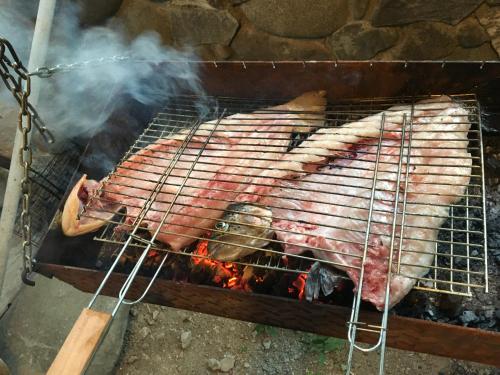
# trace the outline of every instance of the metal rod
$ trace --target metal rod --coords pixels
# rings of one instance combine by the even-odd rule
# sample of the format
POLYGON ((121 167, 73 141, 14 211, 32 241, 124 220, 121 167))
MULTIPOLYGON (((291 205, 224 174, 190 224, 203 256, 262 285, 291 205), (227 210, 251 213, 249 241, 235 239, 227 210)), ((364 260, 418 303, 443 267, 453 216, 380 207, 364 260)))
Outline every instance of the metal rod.
MULTIPOLYGON (((378 165, 379 156, 382 148, 381 143, 379 143, 377 149, 377 155, 373 175, 372 187, 367 224, 363 254, 363 259, 359 276, 358 285, 351 312, 351 317, 348 326, 348 340, 350 344, 346 369, 345 374, 350 375, 354 351, 355 348, 362 351, 371 351, 378 347, 380 343, 380 336, 378 343, 370 348, 363 348, 356 345, 356 325, 358 321, 361 301, 362 288, 364 276, 364 264, 368 251, 368 247, 371 225, 372 210, 375 197, 376 187, 377 183, 378 165)), ((383 136, 384 130, 385 116, 382 116, 381 121, 379 139, 381 140, 383 136)))
MULTIPOLYGON (((407 152, 405 178, 405 182, 402 214, 401 227, 399 239, 398 255, 397 268, 397 273, 400 273, 401 260, 401 256, 403 251, 403 244, 405 224, 406 214, 406 208, 408 188, 409 176, 409 172, 411 164, 411 151, 413 131, 413 123, 414 103, 412 103, 410 118, 409 131, 408 143, 407 152)), ((397 201, 396 204, 397 207, 397 201)))
MULTIPOLYGON (((488 273, 488 265, 487 236, 486 213, 486 190, 485 186, 484 165, 484 152, 483 147, 480 147, 481 175, 481 181, 482 191, 481 189, 483 195, 482 200, 482 204, 484 216, 483 225, 483 235, 484 247, 483 251, 484 261, 484 274, 485 290, 486 294, 489 290, 488 273)), ((479 136, 480 144, 483 145, 482 130, 482 122, 480 114, 481 110, 480 104, 478 102, 478 110, 479 114, 478 116, 479 120, 478 124, 479 136)))
MULTIPOLYGON (((197 201, 200 189, 222 194, 210 196, 210 200, 222 205, 215 208, 210 208, 211 212, 217 211, 212 220, 218 220, 218 215, 233 211, 223 206, 234 201, 233 195, 241 192, 239 188, 224 186, 223 182, 231 182, 242 177, 242 185, 262 187, 273 189, 283 181, 288 181, 293 184, 289 189, 301 194, 317 192, 328 195, 336 195, 368 201, 367 196, 354 194, 352 189, 362 190, 369 194, 369 181, 373 178, 366 176, 366 171, 373 171, 374 161, 366 158, 378 154, 369 148, 355 151, 362 156, 357 158, 362 162, 371 163, 370 167, 352 167, 342 162, 351 160, 336 152, 333 157, 340 161, 343 169, 338 171, 334 169, 329 173, 317 171, 313 175, 340 177, 329 183, 325 181, 316 181, 307 176, 300 176, 300 181, 313 183, 316 188, 293 186, 298 177, 279 177, 269 183, 264 183, 257 180, 249 185, 247 178, 258 177, 269 168, 257 163, 264 160, 272 162, 277 159, 269 155, 282 153, 276 148, 283 148, 282 143, 290 147, 288 138, 272 137, 273 142, 258 143, 267 136, 254 134, 250 127, 257 123, 253 121, 243 124, 236 122, 237 117, 226 117, 219 122, 218 130, 214 131, 214 122, 203 123, 195 133, 191 133, 193 121, 202 122, 196 113, 172 103, 173 113, 160 113, 131 147, 99 190, 99 193, 91 198, 99 209, 89 205, 82 216, 99 219, 98 212, 115 213, 105 208, 107 204, 112 204, 121 197, 127 202, 126 207, 132 209, 130 213, 118 212, 114 218, 109 220, 103 234, 95 238, 104 242, 123 245, 123 240, 115 238, 112 229, 113 224, 128 232, 134 229, 137 222, 145 220, 151 230, 167 235, 174 235, 185 238, 187 243, 192 243, 198 240, 207 240, 206 232, 222 232, 208 225, 188 225, 183 222, 176 225, 176 230, 158 224, 167 206, 170 217, 186 216, 195 220, 208 218, 200 212, 186 210, 187 206, 202 209, 209 208, 197 201), (188 181, 184 181, 183 186, 190 189, 179 193, 177 197, 188 198, 174 204, 180 211, 169 210, 172 205, 171 199, 159 196, 154 200, 155 206, 151 205, 153 199, 142 196, 151 192, 151 187, 156 186, 164 164, 169 162, 173 156, 178 162, 170 172, 169 177, 185 180, 186 172, 190 175, 188 181), (239 158, 231 153, 224 153, 223 142, 229 138, 226 134, 230 135, 231 139, 246 139, 240 146, 231 145, 239 152, 248 152, 239 158), (240 171, 220 170, 220 167, 238 167, 240 158, 256 161, 249 164, 250 171, 240 171), (217 173, 217 180, 223 185, 210 185, 210 173, 217 173), (354 184, 342 182, 341 178, 355 177, 354 184), (323 189, 319 186, 339 187, 339 191, 323 189), (175 113, 180 107, 184 114, 180 117, 175 113), (191 175, 191 171, 208 173, 208 175, 195 174, 191 175), (262 150, 260 157, 255 157, 255 151, 262 150), (144 210, 154 214, 145 218, 144 210), (140 215, 134 213, 135 208, 142 211, 140 215), (189 232, 190 228, 200 231, 195 233, 189 232), (238 136, 238 133, 246 133, 247 137, 238 136), (239 125, 250 125, 247 129, 239 125), (193 141, 187 141, 191 135, 193 141), (201 157, 194 158, 202 152, 201 157)), ((372 208, 372 214, 388 215, 394 210, 383 207, 396 207, 396 215, 402 215, 403 228, 392 235, 383 231, 383 227, 391 224, 377 217, 372 218, 371 224, 378 224, 370 234, 386 238, 397 239, 399 243, 404 239, 405 246, 400 246, 399 258, 402 252, 434 256, 434 264, 428 266, 398 259, 398 268, 405 265, 400 275, 420 282, 434 281, 434 290, 460 295, 464 295, 462 288, 483 288, 475 279, 483 272, 469 269, 461 269, 458 263, 453 265, 453 273, 467 276, 467 283, 456 280, 438 280, 441 274, 449 274, 437 271, 449 271, 449 267, 438 265, 438 259, 447 258, 465 259, 469 262, 484 262, 483 257, 475 257, 455 251, 438 250, 438 246, 459 249, 463 247, 482 249, 483 244, 474 239, 484 233, 475 226, 463 228, 458 225, 441 228, 441 233, 447 234, 453 232, 458 235, 451 240, 447 238, 422 238, 415 234, 415 229, 435 230, 433 223, 421 219, 426 217, 442 222, 446 219, 482 225, 484 213, 482 205, 477 204, 482 197, 479 181, 481 174, 444 172, 430 173, 423 171, 410 171, 410 167, 447 168, 460 168, 453 160, 470 160, 472 168, 481 170, 480 156, 467 154, 481 147, 476 129, 469 130, 469 148, 464 142, 467 137, 461 134, 458 138, 463 139, 461 147, 452 149, 461 150, 463 158, 446 152, 438 157, 444 161, 438 164, 414 159, 413 149, 418 156, 420 150, 436 148, 424 146, 427 138, 414 137, 413 133, 424 131, 414 127, 414 121, 409 122, 410 139, 407 147, 401 136, 408 133, 406 129, 401 129, 401 124, 391 124, 390 130, 386 129, 379 143, 371 141, 365 145, 372 148, 380 146, 377 194, 376 201, 384 204, 372 208), (403 181, 403 159, 406 159, 407 170, 405 174, 414 177, 439 176, 464 177, 472 182, 459 182, 417 181, 429 188, 437 186, 441 189, 434 193, 426 191, 413 190, 408 177, 403 181), (387 187, 387 183, 397 185, 398 177, 404 186, 399 187, 404 190, 402 209, 395 204, 396 200, 390 197, 395 190, 387 187), (392 157, 389 150, 397 147, 399 155, 403 149, 403 154, 397 162, 387 162, 381 157, 392 157), (434 276, 409 275, 407 269, 418 269, 434 271, 434 276), (448 197, 457 200, 464 197, 465 203, 439 203, 439 197, 448 197), (447 186, 471 187, 463 193, 453 193, 447 186), (414 241, 425 242, 435 244, 433 252, 427 244, 422 248, 413 246, 414 241), (439 208, 438 212, 426 213, 423 207, 430 206, 439 208), (384 141, 392 133, 397 134, 388 142, 384 141), (472 142, 479 142, 479 147, 470 146, 472 142), (448 207, 454 207, 453 212, 449 212, 448 207), (406 222, 411 217, 417 221, 406 222), (386 174, 391 174, 393 178, 388 178, 386 174), (386 172, 387 165, 392 167, 386 172), (415 145, 412 141, 421 142, 415 145), (403 155, 407 148, 407 155, 403 155), (447 160, 454 164, 449 165, 447 160), (408 236, 405 231, 411 232, 408 236)), ((256 252, 251 258, 232 262, 237 264, 252 265, 264 268, 306 273, 310 262, 314 260, 313 256, 289 254, 287 256, 305 264, 302 268, 295 264, 291 267, 281 263, 279 256, 285 254, 273 248, 262 249, 241 244, 243 248, 250 249, 256 252), (263 256, 265 250, 274 256, 263 256)), ((342 222, 313 221, 318 227, 334 229, 341 232, 327 232, 322 238, 356 246, 364 244, 358 238, 343 238, 342 231, 348 231, 356 235, 365 232, 357 227, 344 228, 342 222)), ((368 202, 359 206, 340 199, 334 206, 345 207, 346 214, 342 215, 335 210, 327 216, 362 223, 367 221, 365 216, 369 209, 368 202), (354 209, 362 215, 350 214, 350 209, 354 209)), ((151 248, 166 253, 175 253, 144 238, 132 235, 132 242, 127 245, 143 249, 151 244, 151 248)), ((300 244, 301 249, 314 250, 316 254, 324 254, 335 253, 340 256, 358 258, 356 253, 350 254, 334 248, 312 247, 307 244, 300 244)), ((465 131, 458 129, 450 129, 451 137, 446 136, 446 129, 441 132, 431 129, 426 130, 440 137, 435 140, 446 142, 440 149, 447 150, 451 140, 457 140, 456 133, 465 131)), ((272 209, 285 209, 306 214, 323 215, 321 211, 312 206, 308 209, 288 208, 272 201, 265 204, 272 209)), ((289 133, 285 131, 290 124, 275 116, 264 116, 278 121, 279 128, 270 128, 266 134, 289 133)), ((177 249, 176 253, 181 255, 202 258, 210 258, 192 252, 193 248, 189 246, 184 249, 177 249)), ((283 220, 300 225, 302 218, 287 218, 276 212, 273 216, 273 220, 283 220)), ((346 269, 359 269, 359 267, 322 259, 321 262, 346 269)), ((271 190, 269 193, 255 192, 256 199, 267 198, 282 198, 271 190)), ((472 117, 470 121, 445 122, 439 118, 435 124, 463 125, 465 129, 472 121, 472 117)), ((163 193, 177 188, 179 184, 172 180, 164 180, 161 185, 167 188, 163 193)), ((302 201, 319 204, 329 204, 326 200, 314 197, 301 199, 302 201)), ((268 241, 282 246, 288 244, 287 240, 273 238, 268 241)), ((298 230, 286 228, 277 231, 288 234, 300 234, 298 230)), ((405 106, 409 109, 403 113, 403 119, 413 115, 412 106, 405 106)), ((294 169, 285 169, 278 165, 274 170, 282 172, 294 172, 294 169)), ((238 237, 251 239, 260 237, 242 233, 238 237)), ((214 238, 209 238, 211 242, 229 244, 214 238)), ((352 146, 363 142, 361 137, 359 142, 349 142, 352 146)), ((332 127, 337 123, 332 122, 324 125, 332 127)), ((224 220, 229 224, 237 224, 231 220, 224 220)), ((242 111, 241 105, 233 110, 242 111)), ((345 132, 337 131, 336 137, 345 132)), ((378 141, 372 132, 372 140, 378 141)), ((250 223, 248 227, 260 227, 250 223)), ((352 104, 348 109, 354 112, 352 104)), ((339 147, 339 151, 344 152, 343 148, 339 147)), ((370 248, 376 245, 367 244, 370 248)), ((418 288, 426 288, 419 284, 418 288)), ((303 150, 309 155, 309 150, 303 150)), ((341 121, 348 121, 347 117, 341 121)), ((374 118, 380 119, 382 115, 374 118)))
MULTIPOLYGON (((14 143, 13 150, 0 221, 0 298, 2 295, 5 275, 10 249, 10 240, 14 230, 18 207, 21 194, 21 187, 20 183, 23 175, 23 170, 20 164, 20 155, 19 150, 22 143, 22 133, 17 129, 14 143)), ((29 58, 28 69, 29 73, 40 66, 44 66, 48 47, 56 3, 56 0, 40 0, 29 58)), ((30 102, 33 106, 37 105, 40 93, 41 85, 41 79, 37 77, 31 77, 31 87, 30 102)))
MULTIPOLYGON (((121 257, 125 252, 132 241, 133 236, 139 227, 138 225, 128 237, 127 240, 123 245, 120 251, 117 255, 115 260, 101 282, 101 283, 92 297, 87 307, 90 309, 94 303, 104 287, 108 281, 113 271, 116 267, 121 257)), ((173 165, 175 158, 170 160, 170 164, 165 168, 165 179, 172 170, 173 165)), ((196 126, 191 129, 190 137, 186 137, 185 143, 187 144, 195 131, 196 126)), ((141 212, 141 215, 146 215, 146 204, 141 212)), ((179 156, 183 151, 182 144, 179 148, 179 156)), ((151 192, 151 197, 156 193, 156 188, 151 192)), ((158 186, 161 186, 161 179, 158 183, 158 186)), ((140 217, 139 222, 141 221, 143 216, 140 217)))
MULTIPOLYGON (((167 218, 176 200, 179 196, 197 160, 201 155, 204 149, 201 149, 196 156, 196 158, 193 162, 191 171, 186 175, 182 183, 179 187, 176 194, 169 207, 162 217, 161 222, 149 241, 147 241, 147 245, 133 269, 127 278, 119 293, 119 297, 111 316, 114 316, 118 310, 135 278, 143 262, 154 243, 159 233, 161 227, 167 218)), ((134 229, 133 234, 140 227, 141 221, 138 221, 134 229)), ((220 121, 220 119, 211 131, 210 135, 213 134, 220 121)), ((155 274, 155 278, 158 274, 161 266, 163 266, 164 261, 163 261, 155 274)), ((146 294, 152 284, 151 282, 147 287, 145 292, 146 294)), ((206 146, 210 139, 209 135, 204 144, 206 146)), ((171 174, 172 169, 166 174, 167 178, 170 172, 171 174)), ((221 116, 222 117, 225 113, 225 109, 221 116)), ((150 201, 154 203, 154 198, 150 201)), ((132 238, 131 234, 128 238, 132 238)), ((193 135, 196 131, 194 129, 193 135)), ((161 191, 161 184, 159 191, 161 191)), ((162 181, 165 182, 166 178, 162 181)), ((197 130, 197 127, 193 128, 197 130)), ((178 161, 178 158, 174 165, 178 161)))
MULTIPOLYGON (((380 354, 379 367, 379 374, 383 375, 384 373, 386 342, 387 326, 389 310, 390 296, 392 272, 393 259, 395 240, 397 221, 397 215, 399 202, 400 188, 400 182, 404 150, 406 123, 406 116, 403 121, 402 130, 402 138, 399 159, 399 166, 396 187, 392 229, 391 240, 389 249, 387 277, 386 280, 385 297, 382 321, 380 354)), ((406 205, 404 201, 402 205, 406 205)), ((404 209, 403 211, 403 217, 404 215, 404 209)))

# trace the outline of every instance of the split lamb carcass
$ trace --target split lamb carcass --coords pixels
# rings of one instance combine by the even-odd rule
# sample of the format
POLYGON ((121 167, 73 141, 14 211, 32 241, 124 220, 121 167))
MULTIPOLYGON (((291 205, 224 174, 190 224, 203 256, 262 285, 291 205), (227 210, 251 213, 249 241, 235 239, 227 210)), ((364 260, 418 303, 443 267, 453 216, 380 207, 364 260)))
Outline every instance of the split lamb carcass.
POLYGON ((245 114, 236 114, 201 124, 192 135, 189 128, 158 140, 135 153, 117 167, 116 171, 102 181, 88 180, 85 174, 76 184, 69 195, 64 207, 62 218, 62 229, 67 236, 75 236, 95 231, 104 225, 122 208, 126 208, 126 220, 116 229, 128 232, 135 226, 137 218, 164 174, 168 176, 141 223, 142 227, 153 233, 158 228, 164 215, 168 212, 157 238, 175 250, 183 249, 213 228, 215 222, 237 195, 251 184, 254 177, 286 153, 293 132, 302 132, 323 126, 325 117, 326 91, 313 91, 304 94, 285 104, 245 114), (83 215, 79 215, 86 204, 86 210, 83 215), (178 161, 173 160, 180 153, 178 161), (186 148, 182 147, 187 139, 186 148))

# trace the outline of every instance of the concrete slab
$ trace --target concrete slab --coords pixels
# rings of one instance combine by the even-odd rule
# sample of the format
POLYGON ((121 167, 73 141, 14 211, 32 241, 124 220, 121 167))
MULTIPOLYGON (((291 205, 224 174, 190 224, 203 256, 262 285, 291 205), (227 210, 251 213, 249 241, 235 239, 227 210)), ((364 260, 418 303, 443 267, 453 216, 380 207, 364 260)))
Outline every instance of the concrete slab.
MULTIPOLYGON (((0 320, 0 356, 7 364, 13 374, 26 375, 44 374, 54 358, 81 311, 88 303, 91 296, 76 289, 56 279, 49 279, 38 275, 35 287, 24 286, 6 313, 0 320)), ((119 358, 126 329, 128 324, 129 310, 128 306, 122 306, 114 320, 108 333, 100 347, 87 374, 113 374, 113 369, 119 358)), ((95 308, 110 312, 117 299, 106 297, 102 297, 95 308)))
POLYGON ((21 242, 19 236, 13 235, 9 241, 9 246, 10 252, 7 265, 4 284, 0 296, 0 317, 4 314, 7 309, 21 289, 23 285, 21 277, 23 266, 23 259, 21 242))

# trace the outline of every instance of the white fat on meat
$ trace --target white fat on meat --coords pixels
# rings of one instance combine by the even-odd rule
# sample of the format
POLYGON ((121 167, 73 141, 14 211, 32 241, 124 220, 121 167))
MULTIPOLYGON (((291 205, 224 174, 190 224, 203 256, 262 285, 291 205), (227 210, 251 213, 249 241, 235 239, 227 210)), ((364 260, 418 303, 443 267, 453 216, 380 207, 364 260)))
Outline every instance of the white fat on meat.
MULTIPOLYGON (((101 196, 92 198, 83 217, 78 219, 79 196, 76 192, 70 195, 64 207, 63 233, 74 236, 97 230, 122 208, 126 208, 125 221, 115 230, 129 232, 136 226, 142 209, 148 204, 147 212, 139 224, 153 234, 160 227, 157 239, 175 250, 182 249, 206 234, 214 225, 237 195, 252 183, 253 178, 261 173, 272 163, 278 161, 287 150, 293 132, 304 132, 324 125, 326 101, 326 91, 313 91, 304 94, 287 103, 245 114, 236 114, 201 124, 191 136, 191 129, 184 129, 143 148, 132 155, 117 167, 116 172, 102 181, 101 196), (155 197, 153 193, 164 174, 168 176, 161 190, 155 197)), ((81 191, 96 185, 96 181, 83 179, 74 190, 81 191)))
MULTIPOLYGON (((382 113, 339 127, 321 129, 284 158, 266 177, 272 176, 278 188, 270 189, 260 186, 252 186, 251 194, 240 194, 240 200, 256 201, 254 193, 269 195, 258 202, 272 208, 274 220, 273 224, 278 239, 285 242, 284 251, 295 255, 310 249, 317 258, 325 260, 346 271, 357 287, 359 283, 359 270, 363 256, 375 162, 382 119, 382 113), (293 171, 278 167, 291 162, 296 166, 293 171), (312 162, 318 164, 315 172, 306 174, 312 162), (299 176, 297 180, 279 179, 290 175, 299 176), (334 157, 325 165, 324 160, 334 157)), ((397 272, 402 215, 397 215, 390 289, 389 308, 400 301, 411 289, 417 280, 426 274, 434 259, 435 243, 439 229, 447 218, 450 205, 462 199, 471 175, 471 157, 467 150, 467 136, 470 126, 467 111, 448 97, 444 96, 414 105, 411 149, 406 198, 405 222, 400 260, 400 273, 397 272)), ((394 216, 394 204, 399 162, 403 117, 410 118, 410 107, 400 106, 385 110, 384 133, 380 155, 368 244, 362 291, 362 298, 373 303, 380 310, 384 309, 385 289, 388 272, 388 260, 394 216)), ((403 154, 398 212, 402 212, 406 175, 407 148, 403 154)), ((407 124, 406 145, 409 137, 409 124, 407 124)))

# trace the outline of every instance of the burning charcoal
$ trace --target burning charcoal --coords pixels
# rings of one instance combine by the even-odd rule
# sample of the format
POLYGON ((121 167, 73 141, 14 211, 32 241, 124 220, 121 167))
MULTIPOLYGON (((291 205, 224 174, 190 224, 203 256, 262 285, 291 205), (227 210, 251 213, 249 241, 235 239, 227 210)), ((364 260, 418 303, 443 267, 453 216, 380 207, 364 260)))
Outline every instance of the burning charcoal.
POLYGON ((500 249, 497 249, 493 251, 493 255, 496 263, 500 265, 500 249))
POLYGON ((276 272, 270 271, 264 274, 256 272, 255 277, 249 281, 249 285, 254 292, 259 293, 270 293, 275 287, 278 280, 278 276, 276 272))
POLYGON ((442 294, 438 301, 438 306, 441 312, 449 318, 454 318, 458 316, 462 312, 463 308, 463 297, 455 295, 442 294))
POLYGON ((305 296, 307 301, 312 302, 312 300, 318 299, 320 290, 320 262, 315 262, 309 271, 308 276, 306 280, 305 291, 305 296))
POLYGON ((465 310, 461 315, 459 319, 465 325, 475 322, 479 320, 478 316, 472 311, 468 310, 465 310))
POLYGON ((278 296, 287 297, 290 295, 290 286, 293 280, 290 273, 281 273, 279 279, 273 288, 273 294, 278 296))
POLYGON ((424 292, 414 290, 407 295, 395 308, 398 313, 405 316, 411 317, 420 318, 424 316, 428 316, 427 312, 429 304, 428 301, 428 297, 424 292))
POLYGON ((214 276, 214 270, 201 264, 198 264, 193 266, 191 272, 189 276, 189 281, 196 284, 205 284, 212 280, 214 276))
POLYGON ((427 305, 424 313, 426 317, 427 318, 431 320, 436 316, 436 314, 432 305, 427 305))
POLYGON ((325 297, 332 294, 335 288, 338 284, 341 278, 332 270, 328 267, 323 265, 319 262, 315 262, 310 268, 306 282, 305 290, 305 294, 306 300, 310 302, 319 298, 320 289, 325 297))

